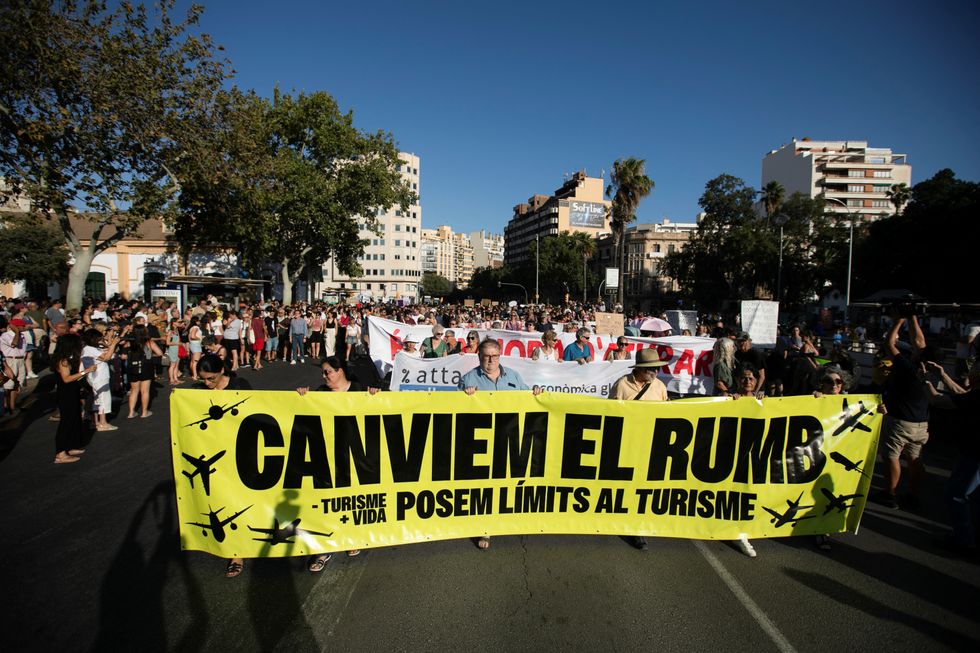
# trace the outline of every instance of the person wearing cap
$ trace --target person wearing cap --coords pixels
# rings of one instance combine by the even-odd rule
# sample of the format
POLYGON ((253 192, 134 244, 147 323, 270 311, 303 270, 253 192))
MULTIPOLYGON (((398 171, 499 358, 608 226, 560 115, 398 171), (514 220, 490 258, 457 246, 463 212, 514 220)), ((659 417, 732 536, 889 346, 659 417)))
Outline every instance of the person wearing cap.
POLYGON ((616 381, 610 391, 610 399, 625 400, 668 401, 666 385, 658 379, 656 373, 658 368, 667 365, 668 361, 661 359, 656 348, 642 348, 636 354, 636 361, 630 374, 625 375, 616 381))
POLYGON ((735 358, 736 366, 735 375, 737 380, 743 367, 748 366, 753 368, 758 371, 757 387, 761 390, 765 388, 766 379, 765 368, 765 356, 762 351, 753 348, 751 338, 747 332, 741 332, 736 339, 736 347, 735 358))
POLYGON ((588 328, 583 327, 576 330, 576 340, 564 348, 562 357, 563 361, 581 364, 592 362, 594 359, 590 343, 591 332, 588 328))
MULTIPOLYGON (((637 351, 634 365, 630 374, 625 375, 616 381, 610 392, 609 398, 617 400, 668 401, 666 385, 657 378, 657 369, 666 365, 669 361, 662 360, 657 349, 653 348, 644 348, 637 351)), ((639 550, 646 550, 648 545, 645 536, 632 536, 632 545, 639 550)))
POLYGON ((418 338, 410 333, 405 336, 403 340, 404 347, 403 352, 407 355, 418 358, 422 358, 423 356, 422 352, 417 348, 418 342, 418 338))
POLYGON ((26 382, 27 371, 25 362, 26 350, 25 340, 22 334, 27 327, 27 322, 16 317, 8 323, 6 331, 0 337, 0 351, 9 370, 12 375, 3 385, 5 392, 5 401, 8 412, 12 414, 16 411, 16 401, 21 389, 26 382))
POLYGON ((447 344, 443 338, 444 328, 441 324, 435 324, 432 328, 432 336, 423 340, 421 347, 422 357, 427 359, 443 357, 447 355, 447 344))

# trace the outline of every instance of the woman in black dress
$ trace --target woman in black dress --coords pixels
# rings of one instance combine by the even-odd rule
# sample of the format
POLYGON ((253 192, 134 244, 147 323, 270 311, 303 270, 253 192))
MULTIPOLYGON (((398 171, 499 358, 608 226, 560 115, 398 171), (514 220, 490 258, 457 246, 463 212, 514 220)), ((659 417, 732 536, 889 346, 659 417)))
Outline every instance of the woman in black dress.
MULTIPOLYGON (((198 364, 198 374, 199 382, 193 385, 192 389, 217 390, 251 390, 252 388, 248 381, 239 377, 232 372, 226 372, 225 363, 217 354, 210 353, 203 356, 198 364)), ((241 574, 244 568, 244 558, 231 558, 226 562, 225 575, 229 578, 234 578, 241 574)))
MULTIPOLYGON (((348 379, 345 364, 336 356, 329 356, 321 362, 321 371, 324 383, 314 390, 316 391, 337 392, 361 392, 366 391, 373 395, 378 392, 379 388, 366 387, 356 380, 348 379)), ((333 554, 326 553, 312 556, 309 560, 308 568, 311 573, 320 573, 333 554)), ((309 386, 297 388, 297 392, 302 396, 307 394, 310 390, 309 386)), ((361 553, 360 549, 348 550, 348 556, 355 556, 361 553)))
POLYGON ((130 385, 130 392, 128 400, 129 412, 128 419, 136 418, 137 403, 140 404, 141 411, 140 418, 150 417, 152 413, 149 409, 151 385, 155 374, 154 365, 152 358, 162 356, 162 352, 152 338, 146 326, 138 324, 132 329, 131 336, 128 340, 127 359, 127 375, 130 385))
POLYGON ((67 333, 59 338, 51 358, 51 369, 56 373, 57 393, 57 401, 60 417, 56 434, 56 455, 53 463, 57 464, 78 462, 80 454, 85 453, 82 447, 82 432, 83 426, 81 400, 81 380, 88 374, 95 371, 97 365, 93 365, 85 369, 81 369, 81 357, 83 346, 81 337, 76 334, 67 333))

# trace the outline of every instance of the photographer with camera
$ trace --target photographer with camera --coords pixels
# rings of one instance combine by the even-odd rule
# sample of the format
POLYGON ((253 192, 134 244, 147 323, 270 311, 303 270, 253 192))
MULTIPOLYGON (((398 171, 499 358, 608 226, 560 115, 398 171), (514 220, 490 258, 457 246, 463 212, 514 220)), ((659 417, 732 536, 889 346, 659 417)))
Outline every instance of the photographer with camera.
POLYGON ((896 494, 901 475, 900 459, 904 456, 908 463, 909 494, 903 496, 903 503, 910 508, 918 507, 920 487, 925 470, 920 458, 922 449, 928 440, 929 402, 930 395, 925 381, 927 361, 940 362, 942 353, 934 346, 928 347, 913 305, 901 305, 893 313, 893 324, 886 338, 885 351, 892 364, 892 372, 885 388, 884 403, 887 409, 881 432, 881 445, 888 458, 884 470, 885 486, 878 501, 889 508, 898 509, 899 505, 896 494), (911 354, 901 351, 898 346, 898 337, 902 327, 908 323, 911 354))

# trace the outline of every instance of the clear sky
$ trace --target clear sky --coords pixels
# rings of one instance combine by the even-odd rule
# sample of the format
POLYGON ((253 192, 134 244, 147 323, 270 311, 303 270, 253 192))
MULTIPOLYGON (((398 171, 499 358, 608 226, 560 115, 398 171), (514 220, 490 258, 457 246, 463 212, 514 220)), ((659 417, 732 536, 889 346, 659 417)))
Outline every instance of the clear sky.
POLYGON ((643 157, 656 188, 638 209, 639 222, 692 222, 706 181, 722 173, 734 174, 758 189, 763 155, 794 138, 867 140, 870 145, 908 154, 915 184, 947 166, 961 178, 980 181, 980 87, 978 83, 980 4, 972 0, 745 1, 649 2, 438 1, 368 2, 209 0, 201 27, 225 47, 237 73, 234 83, 268 96, 277 83, 285 91, 329 91, 362 129, 391 131, 402 150, 419 154, 424 227, 446 224, 465 232, 483 228, 501 234, 514 206, 536 193, 550 194, 576 169, 596 176, 620 157, 643 157))

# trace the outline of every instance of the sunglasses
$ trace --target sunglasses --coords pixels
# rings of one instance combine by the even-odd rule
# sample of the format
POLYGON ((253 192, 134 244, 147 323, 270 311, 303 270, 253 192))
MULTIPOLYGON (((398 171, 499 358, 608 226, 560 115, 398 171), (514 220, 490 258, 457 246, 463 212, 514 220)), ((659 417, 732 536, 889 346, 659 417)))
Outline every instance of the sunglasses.
POLYGON ((473 336, 469 336, 468 335, 467 340, 477 340, 478 338, 473 336))
POLYGON ((828 385, 843 386, 843 380, 839 378, 827 378, 823 380, 823 383, 828 385))

